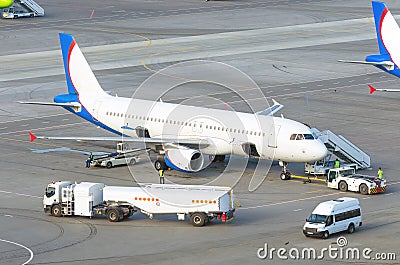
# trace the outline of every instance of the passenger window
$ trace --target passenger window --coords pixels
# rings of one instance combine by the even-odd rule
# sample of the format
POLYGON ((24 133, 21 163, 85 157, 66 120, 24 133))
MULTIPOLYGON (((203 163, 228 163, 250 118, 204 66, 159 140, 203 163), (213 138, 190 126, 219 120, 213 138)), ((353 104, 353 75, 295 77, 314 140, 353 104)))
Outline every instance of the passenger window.
POLYGON ((329 225, 333 224, 333 217, 331 214, 329 217, 328 215, 326 222, 326 226, 331 226, 329 225))

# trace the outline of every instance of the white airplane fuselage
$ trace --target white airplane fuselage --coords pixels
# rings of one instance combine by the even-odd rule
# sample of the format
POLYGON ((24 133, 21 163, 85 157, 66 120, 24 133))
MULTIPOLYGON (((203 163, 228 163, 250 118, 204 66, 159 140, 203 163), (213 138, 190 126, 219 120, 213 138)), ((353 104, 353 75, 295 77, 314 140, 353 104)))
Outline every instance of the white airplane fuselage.
POLYGON ((319 160, 326 156, 327 151, 325 145, 316 139, 289 139, 293 134, 300 135, 313 135, 308 127, 298 122, 283 118, 223 110, 144 100, 110 96, 103 94, 100 98, 80 99, 81 103, 95 120, 124 135, 137 137, 135 128, 140 127, 147 129, 151 138, 182 139, 202 139, 213 142, 201 151, 208 154, 223 155, 229 154, 248 155, 243 148, 243 144, 253 144, 256 148, 259 158, 289 162, 306 162, 319 160))

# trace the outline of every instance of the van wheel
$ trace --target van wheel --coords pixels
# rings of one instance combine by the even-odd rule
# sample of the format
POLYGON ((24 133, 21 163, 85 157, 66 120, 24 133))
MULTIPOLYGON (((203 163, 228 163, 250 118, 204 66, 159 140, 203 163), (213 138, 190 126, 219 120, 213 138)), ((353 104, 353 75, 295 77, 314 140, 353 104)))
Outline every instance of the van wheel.
POLYGON ((190 217, 190 221, 193 226, 200 227, 205 225, 205 223, 206 215, 203 213, 195 212, 197 213, 193 213, 190 217))
POLYGON ((328 239, 329 237, 329 232, 328 231, 324 231, 323 235, 323 239, 328 239))
POLYGON ((57 217, 61 217, 62 213, 61 208, 59 205, 54 205, 51 209, 51 215, 57 217))
POLYGON ((363 184, 360 185, 359 189, 360 193, 364 195, 368 194, 368 189, 367 185, 363 183, 363 184))
POLYGON ((354 233, 355 229, 355 228, 354 224, 350 224, 348 228, 348 233, 350 234, 354 233))
POLYGON ((118 210, 114 208, 113 209, 109 209, 107 212, 107 217, 110 222, 118 222, 120 219, 120 215, 118 210))
POLYGON ((110 169, 111 167, 112 169, 112 163, 111 162, 107 162, 106 164, 106 168, 110 169))
POLYGON ((345 181, 341 181, 340 183, 339 181, 339 190, 342 191, 347 191, 348 187, 347 183, 345 181))

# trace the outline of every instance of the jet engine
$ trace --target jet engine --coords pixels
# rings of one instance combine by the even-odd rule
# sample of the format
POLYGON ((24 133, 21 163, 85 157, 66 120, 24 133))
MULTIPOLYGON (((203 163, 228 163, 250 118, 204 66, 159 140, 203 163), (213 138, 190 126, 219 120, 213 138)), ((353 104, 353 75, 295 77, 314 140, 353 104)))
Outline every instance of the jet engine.
POLYGON ((187 172, 196 172, 204 168, 209 165, 210 161, 210 156, 207 155, 205 156, 198 150, 191 149, 186 147, 181 147, 177 148, 165 149, 165 162, 167 166, 175 170, 187 172), (209 159, 205 159, 206 156, 209 159))

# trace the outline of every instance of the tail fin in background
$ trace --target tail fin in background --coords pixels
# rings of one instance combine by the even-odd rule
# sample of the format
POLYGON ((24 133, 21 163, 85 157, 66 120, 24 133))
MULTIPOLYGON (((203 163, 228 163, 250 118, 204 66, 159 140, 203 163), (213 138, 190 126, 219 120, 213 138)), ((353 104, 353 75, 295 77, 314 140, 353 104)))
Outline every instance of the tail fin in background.
MULTIPOLYGON (((393 70, 398 70, 398 67, 395 67, 400 65, 400 29, 396 21, 391 13, 387 7, 384 2, 377 2, 373 1, 372 5, 374 16, 378 45, 380 54, 367 56, 366 59, 367 62, 376 63, 377 67, 389 72, 393 70), (389 65, 392 63, 393 67, 382 67, 385 63, 389 65)), ((390 72, 395 75, 398 76, 398 72, 390 72)))
POLYGON ((386 16, 391 17, 393 20, 393 17, 384 2, 377 2, 373 1, 372 3, 372 7, 374 16, 375 26, 376 31, 379 50, 381 55, 385 54, 389 54, 384 45, 382 41, 382 36, 381 31, 383 22, 386 16))
POLYGON ((69 95, 90 95, 88 94, 99 96, 103 94, 107 95, 101 87, 96 78, 93 72, 72 35, 63 33, 59 34, 65 73, 68 90, 69 95))

